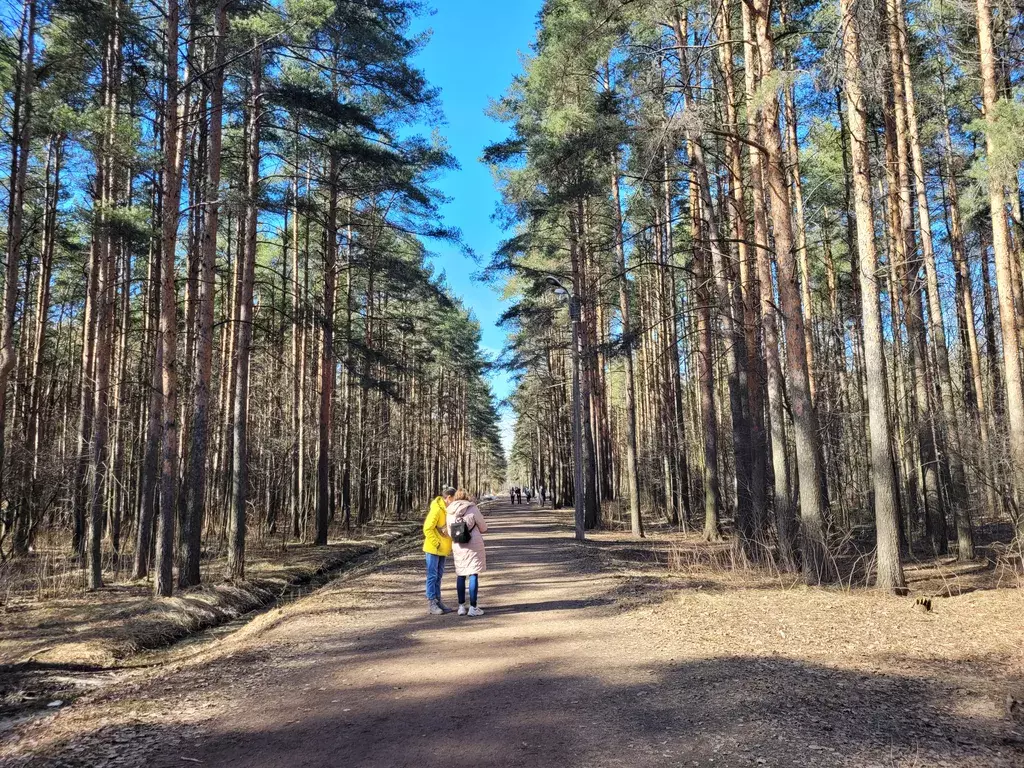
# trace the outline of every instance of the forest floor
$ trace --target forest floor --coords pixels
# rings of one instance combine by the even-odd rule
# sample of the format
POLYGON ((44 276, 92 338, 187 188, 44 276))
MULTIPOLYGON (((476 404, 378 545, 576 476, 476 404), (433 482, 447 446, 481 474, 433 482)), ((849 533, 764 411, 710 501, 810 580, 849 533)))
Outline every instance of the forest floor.
POLYGON ((224 568, 224 557, 204 561, 204 585, 182 592, 166 600, 152 600, 152 584, 146 580, 127 580, 110 570, 104 574, 106 586, 99 591, 87 592, 81 582, 84 573, 65 555, 63 561, 47 552, 33 554, 38 563, 27 562, 0 575, 5 590, 0 601, 0 718, 14 716, 75 695, 77 680, 66 673, 100 675, 100 680, 129 665, 149 664, 138 656, 144 651, 162 648, 207 629, 228 624, 267 605, 301 596, 346 570, 366 568, 395 550, 418 542, 420 523, 392 522, 347 535, 340 529, 326 546, 316 547, 278 543, 250 547, 246 581, 216 583, 224 568))
MULTIPOLYGON (((1024 725, 1007 718, 1003 701, 1024 682, 1024 589, 979 587, 933 601, 932 612, 915 611, 913 598, 891 598, 863 590, 811 589, 765 575, 725 572, 676 555, 678 567, 624 556, 622 536, 601 533, 582 546, 572 540, 567 513, 501 504, 490 512, 487 573, 481 577, 482 617, 428 616, 423 598, 421 554, 399 556, 359 579, 331 582, 315 593, 268 612, 190 656, 126 673, 75 702, 0 732, 0 766, 240 766, 260 768, 283 766, 542 766, 610 768, 614 766, 969 766, 980 768, 1024 766, 1024 725)), ((454 576, 444 577, 445 598, 454 604, 454 576)), ((674 551, 655 536, 652 550, 674 551)))

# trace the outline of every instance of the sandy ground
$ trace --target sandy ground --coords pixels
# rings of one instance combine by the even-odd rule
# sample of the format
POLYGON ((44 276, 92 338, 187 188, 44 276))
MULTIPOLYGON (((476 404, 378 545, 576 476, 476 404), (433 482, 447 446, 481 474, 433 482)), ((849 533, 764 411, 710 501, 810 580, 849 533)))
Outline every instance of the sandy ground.
MULTIPOLYGON (((0 764, 7 766, 250 766, 254 768, 352 766, 559 766, 977 766, 1024 766, 1024 727, 1005 718, 1002 697, 1021 681, 1024 603, 1020 590, 979 591, 939 601, 931 614, 916 613, 911 600, 801 588, 732 586, 715 580, 626 574, 573 542, 562 514, 504 505, 491 510, 487 572, 481 579, 481 618, 426 615, 420 555, 408 555, 361 579, 336 584, 266 615, 190 659, 123 676, 66 709, 0 733, 0 764)), ((453 573, 444 577, 445 598, 455 604, 453 573)))

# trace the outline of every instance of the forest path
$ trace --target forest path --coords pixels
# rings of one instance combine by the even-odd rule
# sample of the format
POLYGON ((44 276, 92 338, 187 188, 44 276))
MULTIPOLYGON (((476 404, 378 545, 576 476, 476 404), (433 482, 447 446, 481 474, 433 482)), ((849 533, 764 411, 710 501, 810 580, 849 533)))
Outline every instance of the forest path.
MULTIPOLYGON (((486 533, 488 570, 480 577, 479 605, 486 611, 484 617, 428 616, 423 591, 422 552, 406 557, 356 583, 327 589, 293 607, 259 639, 263 654, 258 685, 247 685, 229 712, 208 725, 208 733, 187 754, 206 765, 285 766, 455 766, 576 764, 585 753, 601 755, 625 746, 616 736, 609 746, 607 727, 591 727, 593 705, 616 665, 610 655, 618 629, 607 593, 614 585, 610 577, 582 570, 562 513, 500 502, 486 510, 492 532, 486 533)), ((449 559, 442 585, 444 602, 456 608, 454 566, 449 559)))
MULTIPOLYGON (((727 591, 696 580, 635 601, 635 583, 585 554, 571 538, 569 513, 499 503, 489 509, 488 570, 481 578, 483 617, 429 616, 424 607, 422 553, 404 555, 363 578, 335 584, 258 618, 199 658, 165 668, 72 707, 25 738, 3 766, 237 766, 249 768, 544 766, 609 768, 613 766, 1024 766, 1020 733, 999 718, 977 679, 967 683, 927 660, 896 659, 883 669, 876 653, 877 629, 861 640, 856 629, 839 628, 848 645, 825 650, 827 626, 778 630, 779 611, 804 610, 826 600, 826 622, 872 622, 858 598, 824 591, 761 590, 727 591)), ((455 604, 451 565, 442 585, 446 602, 455 604)))

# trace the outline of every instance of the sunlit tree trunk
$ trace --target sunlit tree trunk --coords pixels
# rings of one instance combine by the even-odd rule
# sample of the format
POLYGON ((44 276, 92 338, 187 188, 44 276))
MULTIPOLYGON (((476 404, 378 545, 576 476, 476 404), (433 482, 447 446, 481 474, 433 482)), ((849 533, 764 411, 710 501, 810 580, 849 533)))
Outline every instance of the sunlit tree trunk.
POLYGON ((701 204, 698 198, 694 197, 690 204, 694 211, 693 218, 695 251, 693 263, 696 303, 698 352, 697 367, 704 454, 704 483, 705 511, 703 537, 711 541, 721 541, 720 518, 722 504, 718 473, 718 432, 714 396, 714 371, 712 329, 710 308, 711 300, 710 255, 707 247, 701 219, 696 210, 701 204))
POLYGON ((324 272, 321 367, 320 383, 317 506, 315 544, 322 545, 327 543, 329 518, 331 509, 329 493, 331 456, 331 433, 333 396, 335 385, 334 325, 336 272, 338 241, 338 159, 332 151, 328 167, 329 200, 326 215, 326 234, 324 272))
MULTIPOLYGON (((1011 465, 1010 477, 1015 496, 1019 501, 1024 483, 1024 393, 1016 312, 1023 309, 1014 307, 1013 277, 1009 239, 1006 195, 1002 181, 991 177, 988 185, 992 235, 1003 349, 1003 381, 1007 410, 1011 465)), ((983 110, 988 129, 986 133, 986 148, 989 154, 994 152, 998 125, 996 107, 999 96, 997 80, 990 0, 977 0, 977 17, 983 110)), ((1017 515, 1018 538, 1024 538, 1024 515, 1017 515)), ((994 355, 996 350, 990 349, 989 354, 994 355)))
MULTIPOLYGON (((763 106, 762 138, 765 151, 765 183, 769 194, 774 236, 780 307, 785 323, 787 374, 790 408, 792 413, 800 498, 801 544, 805 579, 811 584, 831 580, 835 567, 829 557, 825 533, 827 503, 823 493, 823 472, 817 416, 811 397, 804 327, 793 238, 793 226, 779 125, 779 101, 774 94, 763 106)), ((762 78, 769 78, 775 70, 773 41, 771 35, 768 0, 744 0, 752 3, 754 27, 762 78)))
MULTIPOLYGON (((754 514, 751 508, 751 441, 749 419, 746 337, 738 312, 743 306, 738 284, 733 278, 731 264, 727 264, 728 255, 720 239, 710 189, 710 180, 702 146, 692 131, 686 131, 687 148, 690 159, 692 183, 691 193, 696 192, 697 200, 690 200, 700 213, 704 242, 710 253, 711 276, 716 290, 719 317, 726 342, 724 350, 732 427, 736 505, 735 518, 743 557, 751 557, 755 554, 752 548, 754 514)), ((688 104, 694 105, 692 81, 699 78, 699 74, 690 72, 685 53, 687 40, 686 26, 678 14, 674 20, 674 30, 680 58, 684 89, 688 104)))
POLYGON ((159 249, 155 244, 150 250, 146 294, 148 308, 146 324, 149 350, 152 358, 149 364, 148 391, 145 408, 146 420, 142 458, 139 475, 139 500, 137 514, 136 542, 132 573, 134 578, 143 580, 149 573, 153 531, 158 503, 157 479, 159 462, 162 394, 162 344, 159 333, 161 277, 162 268, 159 249))
POLYGON ((213 68, 210 74, 209 96, 210 100, 207 162, 204 195, 205 216, 203 223, 201 260, 198 279, 198 329, 195 362, 192 421, 190 426, 191 444, 185 478, 185 507, 182 517, 183 532, 179 586, 188 587, 200 583, 200 561, 203 521, 207 490, 206 473, 209 441, 209 417, 214 338, 213 334, 216 279, 215 272, 219 223, 224 73, 227 26, 227 0, 218 0, 215 12, 213 68))
POLYGON ((119 3, 115 0, 112 15, 114 22, 108 37, 103 66, 102 98, 105 124, 97 159, 98 211, 95 224, 93 269, 97 271, 96 293, 97 319, 95 330, 95 383, 90 471, 90 492, 87 559, 87 583, 90 589, 102 587, 102 542, 108 471, 110 394, 116 275, 116 253, 110 229, 109 210, 114 204, 116 168, 113 157, 113 145, 117 116, 117 94, 120 78, 120 56, 119 3))
MULTIPOLYGON (((805 350, 807 359, 809 384, 812 402, 817 402, 816 362, 813 327, 812 278, 804 203, 803 184, 801 177, 798 135, 798 120, 795 99, 795 87, 791 84, 784 87, 784 106, 785 144, 792 196, 797 256, 800 274, 800 286, 805 336, 805 350)), ((792 68, 791 56, 786 66, 792 68)))
MULTIPOLYGON (((952 139, 950 133, 948 111, 945 104, 945 87, 943 83, 943 122, 946 153, 945 204, 950 245, 956 279, 961 336, 964 341, 964 363, 970 383, 965 388, 965 400, 973 412, 980 444, 980 458, 983 469, 983 483, 988 515, 995 515, 998 511, 995 470, 991 450, 990 427, 991 412, 983 383, 984 375, 975 320, 975 309, 972 285, 973 280, 968 259, 961 214, 957 170, 954 166, 952 139)), ((969 517, 957 518, 957 530, 960 558, 973 557, 973 531, 969 517)))
POLYGON ((175 285, 175 271, 177 236, 181 193, 181 176, 183 152, 181 109, 182 97, 180 93, 178 44, 180 13, 179 0, 167 0, 165 36, 165 93, 163 122, 164 162, 162 177, 161 266, 161 299, 160 332, 162 348, 162 449, 156 553, 156 575, 154 589, 157 596, 170 596, 173 590, 173 572, 178 469, 177 383, 177 301, 175 285))
POLYGON ((785 382, 781 367, 778 317, 773 286, 772 265, 769 247, 767 202, 764 183, 764 155, 760 149, 763 118, 754 106, 760 80, 759 63, 755 45, 751 4, 743 0, 741 7, 742 12, 745 59, 745 86, 748 113, 747 117, 752 206, 754 225, 754 255, 758 282, 768 402, 770 437, 774 483, 774 503, 780 562, 785 569, 794 569, 797 563, 795 548, 797 531, 795 525, 796 503, 790 481, 789 460, 786 449, 785 416, 785 382))
POLYGON ((618 289, 622 346, 625 374, 624 388, 626 465, 624 479, 629 501, 631 531, 634 536, 640 537, 644 535, 640 507, 640 491, 637 461, 636 406, 631 317, 628 292, 629 283, 626 266, 621 209, 618 158, 613 155, 611 183, 615 222, 615 244, 616 268, 619 272, 618 289))
POLYGON ((952 484, 950 497, 955 524, 957 528, 960 558, 973 559, 974 550, 967 498, 966 482, 948 353, 928 200, 923 156, 919 132, 916 101, 907 38, 908 34, 903 0, 890 0, 890 43, 893 55, 894 76, 902 80, 902 93, 906 103, 907 138, 910 146, 923 260, 926 277, 929 327, 939 380, 939 391, 942 414, 939 436, 949 467, 952 484))
POLYGON ((844 87, 850 136, 861 299, 870 437, 871 468, 878 553, 876 586, 884 591, 904 591, 905 585, 900 548, 898 502, 888 412, 888 395, 884 355, 879 292, 877 279, 878 261, 874 237, 874 214, 871 196, 871 177, 866 106, 861 82, 861 60, 858 27, 853 0, 841 0, 842 45, 844 66, 844 87))
POLYGON ((7 490, 3 482, 7 443, 7 392, 9 379, 16 362, 16 350, 14 344, 14 330, 18 290, 18 278, 24 244, 23 227, 27 188, 27 176, 33 127, 33 95, 35 80, 35 48, 37 3, 33 0, 24 0, 19 39, 19 51, 16 80, 17 86, 13 104, 10 188, 6 239, 7 245, 2 324, 0 331, 0 496, 7 496, 7 490))
POLYGON ((749 417, 750 488, 749 492, 752 535, 760 541, 764 541, 765 533, 767 455, 766 450, 762 392, 763 386, 760 370, 762 363, 758 341, 758 320, 755 272, 745 203, 747 186, 743 173, 742 154, 739 141, 734 76, 731 18, 731 4, 727 4, 720 15, 720 32, 719 58, 725 87, 724 107, 727 135, 725 139, 730 182, 728 204, 731 233, 735 240, 738 269, 735 300, 739 302, 741 330, 744 336, 746 386, 744 386, 749 417))
POLYGON ((232 493, 230 513, 228 519, 228 551, 226 577, 230 579, 243 579, 245 574, 246 515, 249 492, 249 446, 248 441, 250 360, 253 329, 253 298, 257 237, 260 164, 260 120, 263 59, 261 47, 257 46, 253 54, 249 83, 249 102, 247 106, 246 133, 245 190, 246 207, 243 248, 239 255, 241 287, 239 299, 237 344, 235 360, 233 419, 232 493))
POLYGON ((64 158, 65 133, 51 136, 47 151, 45 209, 36 302, 35 327, 32 343, 32 354, 29 369, 29 400, 25 444, 31 455, 31 477, 18 512, 24 516, 26 528, 16 527, 13 547, 15 554, 25 554, 30 544, 28 531, 42 506, 39 496, 41 433, 44 382, 43 369, 47 344, 55 247, 57 235, 57 218, 61 187, 61 174, 64 158))

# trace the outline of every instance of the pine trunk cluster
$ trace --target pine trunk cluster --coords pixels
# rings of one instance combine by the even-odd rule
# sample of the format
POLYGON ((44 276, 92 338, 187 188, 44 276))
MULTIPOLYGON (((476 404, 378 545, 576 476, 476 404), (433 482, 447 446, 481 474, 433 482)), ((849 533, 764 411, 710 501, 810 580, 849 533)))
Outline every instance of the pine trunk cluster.
POLYGON ((1011 126, 1019 112, 1020 73, 1009 64, 1021 20, 982 0, 974 12, 942 16, 895 0, 871 8, 841 0, 833 15, 770 0, 731 0, 721 4, 556 1, 544 6, 535 56, 501 105, 513 138, 487 150, 516 229, 491 266, 511 278, 519 303, 506 316, 520 380, 514 399, 519 419, 511 460, 512 473, 552 490, 555 503, 569 503, 577 491, 595 497, 602 512, 590 525, 628 521, 635 536, 656 522, 698 529, 711 542, 729 536, 740 563, 773 562, 815 584, 833 582, 872 547, 870 577, 885 592, 905 591, 903 559, 912 553, 975 559, 979 525, 992 537, 1010 520, 1021 534, 1024 446, 1021 359, 1022 304, 1019 161, 1011 126), (569 275, 587 321, 582 324, 584 443, 580 457, 570 450, 569 350, 563 304, 543 290, 542 277, 569 275), (986 212, 966 211, 963 185, 975 187, 990 201, 986 212), (826 16, 835 19, 835 46, 824 47, 812 33, 826 16), (980 93, 949 85, 963 71, 977 73, 980 93), (583 461, 585 489, 572 488, 572 461, 583 461), (973 49, 950 45, 950 35, 972 40, 973 49))

